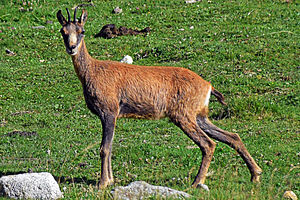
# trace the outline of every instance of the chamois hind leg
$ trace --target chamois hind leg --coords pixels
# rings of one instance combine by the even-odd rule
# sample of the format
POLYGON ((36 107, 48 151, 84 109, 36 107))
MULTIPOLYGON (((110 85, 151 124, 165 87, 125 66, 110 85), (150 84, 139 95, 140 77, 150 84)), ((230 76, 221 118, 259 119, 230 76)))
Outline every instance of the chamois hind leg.
POLYGON ((102 140, 100 149, 101 165, 101 176, 100 180, 99 185, 100 188, 104 188, 108 186, 109 185, 113 184, 113 178, 111 164, 111 158, 112 144, 114 135, 114 131, 116 122, 116 116, 112 114, 109 114, 105 113, 100 117, 102 124, 103 132, 102 136, 102 140))
POLYGON ((202 187, 208 191, 208 187, 204 184, 206 177, 206 175, 212 159, 216 144, 213 140, 212 140, 198 127, 195 118, 194 120, 190 120, 190 119, 185 118, 178 121, 178 119, 173 121, 178 127, 182 129, 185 134, 191 139, 192 139, 194 143, 198 145, 202 152, 202 161, 197 175, 192 185, 195 189, 198 185, 202 187))
POLYGON ((254 182, 259 182, 260 180, 260 174, 262 173, 262 169, 258 166, 247 150, 240 138, 238 134, 229 132, 223 130, 211 123, 209 119, 205 116, 198 116, 197 119, 197 123, 202 130, 210 137, 226 144, 236 150, 245 162, 251 174, 251 181, 254 182))

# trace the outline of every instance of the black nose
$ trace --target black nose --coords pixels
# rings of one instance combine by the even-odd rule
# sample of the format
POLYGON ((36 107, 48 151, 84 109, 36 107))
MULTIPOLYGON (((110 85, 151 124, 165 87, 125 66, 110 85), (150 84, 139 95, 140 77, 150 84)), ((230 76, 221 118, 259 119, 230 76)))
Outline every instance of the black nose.
POLYGON ((70 49, 75 49, 76 47, 76 45, 72 45, 71 44, 70 49))

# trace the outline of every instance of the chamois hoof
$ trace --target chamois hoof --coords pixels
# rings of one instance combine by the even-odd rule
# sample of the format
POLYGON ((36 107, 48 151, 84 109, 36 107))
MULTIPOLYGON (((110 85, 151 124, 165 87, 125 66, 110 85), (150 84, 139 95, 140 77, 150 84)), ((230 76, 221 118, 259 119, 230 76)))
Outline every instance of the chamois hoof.
POLYGON ((254 175, 256 176, 251 176, 251 182, 256 183, 260 183, 260 175, 254 175))
POLYGON ((99 182, 98 184, 98 188, 100 189, 104 189, 114 184, 114 181, 107 181, 103 182, 99 182))
POLYGON ((201 183, 197 185, 197 188, 203 189, 208 192, 209 192, 209 187, 207 185, 203 184, 202 185, 201 183))
POLYGON ((101 189, 99 190, 107 188, 108 185, 103 183, 98 183, 97 187, 98 185, 98 189, 101 189))
POLYGON ((255 173, 256 174, 251 175, 251 181, 254 183, 259 183, 260 181, 260 175, 262 174, 262 170, 259 171, 255 173))

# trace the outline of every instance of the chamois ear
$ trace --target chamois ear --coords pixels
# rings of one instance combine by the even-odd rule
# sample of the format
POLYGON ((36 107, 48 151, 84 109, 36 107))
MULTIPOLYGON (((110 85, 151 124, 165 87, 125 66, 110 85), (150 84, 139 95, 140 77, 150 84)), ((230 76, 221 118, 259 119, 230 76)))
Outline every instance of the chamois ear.
POLYGON ((57 18, 61 25, 64 26, 67 22, 63 15, 62 14, 61 10, 60 9, 57 13, 57 18))
POLYGON ((87 17, 87 11, 86 10, 82 10, 82 14, 80 18, 79 23, 79 25, 80 23, 83 27, 85 23, 86 23, 87 17))

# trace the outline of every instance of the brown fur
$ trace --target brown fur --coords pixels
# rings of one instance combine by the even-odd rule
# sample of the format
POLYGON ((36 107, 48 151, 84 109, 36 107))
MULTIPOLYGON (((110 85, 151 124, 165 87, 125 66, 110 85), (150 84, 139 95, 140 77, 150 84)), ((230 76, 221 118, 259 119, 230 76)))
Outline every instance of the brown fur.
POLYGON ((87 17, 87 13, 83 11, 80 20, 71 22, 65 20, 60 10, 56 16, 63 27, 62 32, 67 52, 71 55, 75 70, 79 79, 82 83, 85 100, 88 108, 101 119, 103 131, 100 153, 101 157, 101 173, 100 186, 103 187, 113 183, 113 178, 111 164, 111 152, 115 126, 117 117, 128 117, 154 119, 159 119, 163 117, 169 117, 189 137, 198 145, 202 152, 202 162, 198 173, 193 184, 193 188, 204 183, 206 176, 214 151, 216 144, 210 137, 225 143, 237 150, 246 163, 251 173, 252 181, 259 181, 259 176, 261 170, 250 155, 237 134, 224 131, 211 124, 207 118, 208 112, 208 100, 209 90, 221 103, 225 104, 223 95, 212 87, 209 82, 202 79, 199 75, 185 68, 158 66, 144 66, 132 65, 111 61, 102 61, 92 58, 88 53, 83 37, 83 27, 87 17), (77 35, 77 40, 70 39, 72 33, 77 35), (71 40, 79 45, 70 45, 71 40))
POLYGON ((111 112, 118 114, 118 117, 129 117, 155 119, 159 119, 163 117, 169 117, 174 120, 178 114, 188 114, 193 113, 195 118, 205 110, 207 110, 203 105, 210 86, 210 84, 195 73, 185 68, 150 66, 140 66, 111 61, 101 61, 91 58, 86 49, 84 41, 83 40, 80 48, 79 55, 72 57, 76 73, 84 87, 93 88, 88 90, 87 94, 98 100, 98 102, 102 102, 97 109, 103 110, 109 108, 111 112), (188 106, 185 102, 189 102, 188 106))

